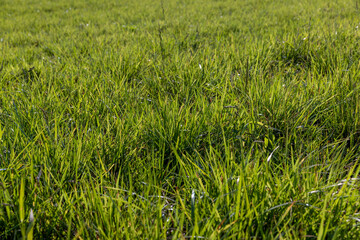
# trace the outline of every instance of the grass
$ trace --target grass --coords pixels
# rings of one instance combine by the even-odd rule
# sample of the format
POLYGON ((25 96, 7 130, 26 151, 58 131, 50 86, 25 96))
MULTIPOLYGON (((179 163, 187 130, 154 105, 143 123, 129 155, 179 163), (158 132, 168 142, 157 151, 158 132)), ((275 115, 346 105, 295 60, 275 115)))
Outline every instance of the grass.
POLYGON ((246 0, 242 1, 186 1, 48 1, 2 0, 0 11, 0 147, 0 239, 196 239, 358 239, 360 235, 359 166, 360 122, 359 1, 279 1, 246 0))

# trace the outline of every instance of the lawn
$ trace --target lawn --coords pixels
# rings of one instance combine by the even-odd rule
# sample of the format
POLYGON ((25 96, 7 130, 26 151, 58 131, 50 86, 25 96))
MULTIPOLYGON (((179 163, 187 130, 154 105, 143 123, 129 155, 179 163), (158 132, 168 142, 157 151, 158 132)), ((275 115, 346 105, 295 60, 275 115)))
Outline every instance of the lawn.
POLYGON ((53 0, 0 0, 0 239, 293 239, 360 239, 360 0, 221 0, 141 0, 53 0))

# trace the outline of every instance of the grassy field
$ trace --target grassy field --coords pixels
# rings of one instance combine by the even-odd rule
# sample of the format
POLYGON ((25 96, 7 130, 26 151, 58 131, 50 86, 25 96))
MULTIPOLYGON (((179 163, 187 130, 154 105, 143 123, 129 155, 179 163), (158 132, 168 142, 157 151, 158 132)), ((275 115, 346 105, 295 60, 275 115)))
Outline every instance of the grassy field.
POLYGON ((0 239, 301 239, 360 239, 360 29, 360 0, 246 0, 242 1, 190 0, 151 1, 147 0, 94 0, 62 1, 0 0, 0 239))

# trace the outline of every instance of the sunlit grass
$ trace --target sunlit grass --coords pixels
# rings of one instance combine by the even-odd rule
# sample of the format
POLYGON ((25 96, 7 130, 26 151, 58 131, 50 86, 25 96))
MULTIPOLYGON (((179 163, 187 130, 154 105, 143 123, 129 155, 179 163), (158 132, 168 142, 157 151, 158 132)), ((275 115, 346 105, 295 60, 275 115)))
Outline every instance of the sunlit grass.
POLYGON ((0 18, 0 239, 183 239, 192 238, 225 239, 359 239, 359 196, 360 66, 359 61, 359 6, 357 1, 202 1, 37 1, 8 1, 1 2, 0 18))

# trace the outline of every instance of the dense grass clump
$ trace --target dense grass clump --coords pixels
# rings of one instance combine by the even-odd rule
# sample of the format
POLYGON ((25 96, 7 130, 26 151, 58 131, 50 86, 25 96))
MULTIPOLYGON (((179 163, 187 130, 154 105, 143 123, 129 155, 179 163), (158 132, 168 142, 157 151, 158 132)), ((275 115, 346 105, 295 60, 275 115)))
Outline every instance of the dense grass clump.
POLYGON ((356 239, 360 237, 359 167, 360 145, 360 104, 359 1, 336 0, 292 1, 247 0, 243 1, 188 0, 172 1, 38 1, 2 0, 0 13, 0 239, 184 239, 191 238, 226 239, 356 239))

